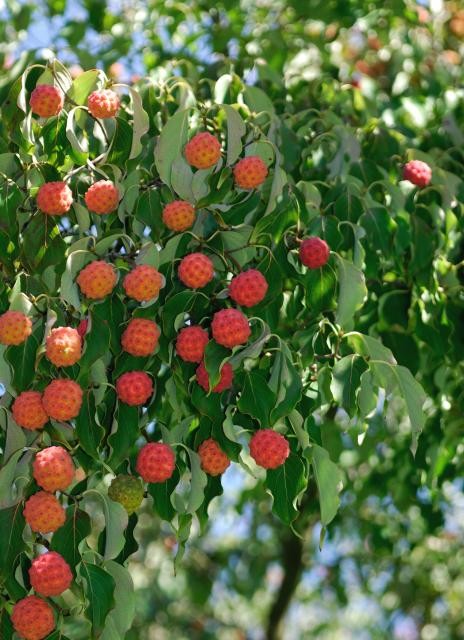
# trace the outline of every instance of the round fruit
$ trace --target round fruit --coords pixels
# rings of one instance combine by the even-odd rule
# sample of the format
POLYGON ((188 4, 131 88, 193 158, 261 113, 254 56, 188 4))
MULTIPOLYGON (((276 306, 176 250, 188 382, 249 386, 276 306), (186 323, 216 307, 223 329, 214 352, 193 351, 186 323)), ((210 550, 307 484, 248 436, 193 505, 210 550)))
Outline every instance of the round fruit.
POLYGON ((58 552, 50 551, 34 559, 29 570, 29 575, 32 588, 41 595, 46 597, 59 595, 68 589, 72 582, 73 576, 69 565, 58 552))
POLYGON ((88 298, 94 300, 102 299, 113 291, 117 281, 117 273, 114 267, 110 264, 103 261, 94 261, 85 266, 80 272, 76 280, 82 293, 88 298))
POLYGON ((42 85, 37 85, 31 94, 29 103, 33 113, 45 118, 57 115, 61 112, 64 104, 64 95, 60 89, 51 85, 41 84, 42 85))
POLYGON ((29 337, 32 332, 32 321, 25 315, 18 311, 9 310, 0 316, 0 344, 9 345, 18 345, 24 342, 29 337))
POLYGON ((50 446, 38 452, 34 458, 33 467, 33 476, 39 486, 48 492, 65 491, 74 480, 75 468, 71 457, 67 451, 61 446, 50 446))
POLYGON ((322 239, 318 237, 309 237, 304 239, 300 246, 299 253, 300 261, 310 269, 316 269, 325 265, 329 259, 330 253, 330 249, 327 243, 322 239))
POLYGON ((207 343, 208 345, 209 339, 208 332, 199 326, 189 326, 182 329, 177 336, 176 345, 176 353, 182 359, 187 362, 199 362, 202 360, 207 343))
POLYGON ((263 429, 254 433, 250 441, 250 454, 258 465, 266 469, 275 469, 283 464, 289 455, 290 450, 288 442, 285 437, 271 429, 263 429))
POLYGON ((164 285, 164 277, 155 268, 148 265, 138 265, 126 275, 123 282, 123 286, 127 296, 140 302, 151 300, 159 295, 160 290, 164 285))
POLYGON ((55 379, 45 388, 42 400, 45 411, 52 419, 60 421, 67 421, 76 417, 79 413, 81 408, 83 397, 83 390, 75 381, 68 379, 55 379))
POLYGON ((133 371, 122 374, 116 381, 116 392, 119 400, 131 406, 138 406, 146 404, 153 393, 153 383, 149 375, 142 371, 133 371))
POLYGON ((120 100, 117 94, 113 90, 108 89, 94 91, 90 94, 87 101, 87 104, 89 111, 93 117, 102 119, 111 118, 116 116, 120 107, 120 100))
POLYGON ((34 595, 30 595, 18 601, 14 606, 12 612, 11 619, 14 628, 19 637, 25 640, 41 640, 50 634, 55 627, 55 619, 52 607, 44 600, 34 595))
POLYGON ((82 340, 77 330, 70 327, 59 327, 51 330, 46 339, 46 356, 55 366, 60 367, 72 366, 81 358, 82 340))
POLYGON ((42 534, 54 532, 64 524, 66 517, 64 509, 56 497, 53 495, 44 491, 39 491, 31 496, 26 502, 23 513, 26 521, 33 531, 42 533, 42 534))
POLYGON ((403 170, 403 179, 409 181, 413 184, 419 187, 426 187, 431 182, 432 174, 432 170, 428 164, 419 160, 412 160, 404 165, 403 170))
POLYGON ((137 457, 136 470, 145 482, 158 483, 168 480, 173 474, 175 467, 175 454, 171 447, 162 443, 148 443, 142 447, 137 457))
POLYGON ((240 189, 250 190, 256 188, 262 184, 266 178, 268 173, 267 167, 263 160, 258 156, 247 156, 239 161, 234 167, 233 171, 235 183, 240 189))
POLYGON ((155 350, 157 346, 160 334, 160 330, 157 324, 150 320, 143 318, 133 318, 128 324, 121 338, 121 343, 124 350, 134 356, 142 357, 146 357, 152 354, 155 350))
POLYGON ((45 411, 42 402, 42 394, 36 391, 26 391, 19 394, 12 405, 12 414, 17 425, 29 430, 33 430, 42 429, 49 419, 49 417, 45 411))
POLYGON ((214 266, 210 258, 201 253, 192 253, 183 258, 180 263, 178 270, 178 275, 183 284, 191 288, 201 288, 207 285, 214 277, 214 266))
POLYGON ((202 468, 208 475, 215 476, 222 474, 227 469, 230 464, 230 461, 228 457, 221 449, 216 441, 210 438, 201 443, 198 449, 198 454, 200 458, 202 468))
POLYGON ((37 193, 37 206, 43 213, 54 216, 55 215, 63 215, 69 211, 73 202, 72 191, 66 183, 61 181, 55 181, 42 184, 37 193))
MULTIPOLYGON (((219 382, 213 387, 212 392, 219 393, 231 387, 233 382, 233 370, 231 364, 227 362, 221 367, 219 382)), ((196 378, 198 383, 204 390, 208 392, 210 391, 209 376, 203 361, 202 360, 196 371, 196 378)))
POLYGON ((198 169, 205 169, 213 166, 217 163, 221 156, 221 145, 218 139, 208 132, 201 132, 192 137, 190 141, 186 145, 184 151, 187 162, 191 165, 198 169))
POLYGON ((162 218, 165 225, 171 230, 177 232, 182 232, 192 227, 195 221, 195 208, 188 202, 180 200, 176 200, 166 205, 163 209, 162 218))
POLYGON ((229 286, 229 292, 230 298, 240 306, 251 307, 261 302, 264 298, 268 289, 268 284, 264 276, 260 271, 254 269, 250 269, 239 274, 232 279, 229 286))
POLYGON ((213 338, 217 343, 225 347, 229 348, 246 343, 251 334, 251 331, 247 317, 241 311, 234 309, 223 309, 214 314, 211 326, 213 338))
POLYGON ((115 185, 110 180, 100 180, 89 187, 84 197, 86 205, 90 211, 100 215, 108 214, 117 209, 120 196, 119 191, 115 185))
POLYGON ((119 502, 125 509, 129 515, 136 511, 141 504, 144 496, 144 489, 140 479, 133 476, 125 475, 117 475, 112 481, 109 487, 108 492, 109 497, 114 501, 119 502))

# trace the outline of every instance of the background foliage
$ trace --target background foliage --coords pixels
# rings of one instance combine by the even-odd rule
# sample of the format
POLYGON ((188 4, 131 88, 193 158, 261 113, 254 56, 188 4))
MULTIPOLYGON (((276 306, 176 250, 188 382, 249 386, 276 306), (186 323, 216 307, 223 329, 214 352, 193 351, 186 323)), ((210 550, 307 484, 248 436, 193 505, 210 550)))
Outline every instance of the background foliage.
MULTIPOLYGON (((224 425, 231 455, 238 455, 233 424, 246 429, 269 422, 294 432, 293 495, 282 497, 279 483, 252 477, 235 464, 223 477, 223 495, 212 502, 208 519, 203 506, 204 478, 177 487, 184 514, 174 517, 175 532, 184 538, 194 512, 192 536, 174 579, 172 561, 180 549, 168 522, 175 515, 170 501, 146 500, 142 512, 126 521, 105 495, 110 473, 101 466, 98 448, 111 422, 111 392, 87 397, 101 407, 99 432, 81 417, 75 425, 80 447, 76 455, 89 476, 75 491, 93 520, 92 533, 84 514, 79 528, 79 554, 105 573, 93 577, 107 588, 101 619, 81 617, 80 601, 92 604, 88 583, 63 606, 67 638, 89 638, 89 618, 97 637, 116 601, 123 604, 128 616, 135 605, 135 621, 125 638, 384 638, 445 640, 462 636, 463 502, 462 294, 463 112, 462 71, 464 16, 455 2, 427 6, 401 2, 216 2, 213 10, 208 2, 57 2, 15 2, 3 7, 0 141, 2 186, 0 215, 1 309, 34 305, 34 337, 27 348, 9 348, 1 360, 2 407, 9 408, 12 395, 32 383, 35 352, 52 317, 77 323, 83 314, 71 278, 82 265, 71 254, 88 250, 87 229, 99 237, 93 251, 113 258, 124 271, 143 242, 142 261, 155 261, 172 284, 164 289, 157 307, 163 332, 159 358, 147 366, 155 373, 162 359, 173 367, 158 383, 155 417, 173 425, 191 413, 202 416, 198 426, 216 424, 217 407, 198 393, 183 392, 193 372, 169 357, 177 320, 187 307, 203 317, 202 297, 184 291, 172 277, 172 261, 196 244, 189 234, 173 240, 156 221, 172 190, 184 198, 191 194, 208 211, 200 230, 211 236, 221 221, 210 248, 243 264, 259 264, 272 283, 268 303, 254 311, 288 347, 259 352, 238 379, 243 392, 236 417, 224 425), (138 148, 144 115, 128 97, 115 129, 109 129, 110 148, 88 120, 61 116, 39 129, 17 108, 21 74, 34 62, 47 63, 54 52, 72 71, 74 101, 81 105, 93 85, 104 82, 104 73, 137 89, 150 125, 138 148), (186 135, 186 107, 192 132, 208 107, 208 124, 226 133, 229 161, 248 142, 274 166, 262 192, 245 197, 232 189, 228 170, 194 179, 178 165, 186 135), (49 228, 35 212, 33 196, 41 182, 76 171, 71 178, 74 192, 81 195, 100 169, 125 190, 119 213, 103 223, 76 206, 69 225, 49 228), (317 279, 297 266, 293 236, 302 231, 324 235, 335 254, 317 279), (400 181, 402 163, 413 157, 427 161, 433 169, 432 186, 419 192, 400 181), (136 596, 115 564, 134 551, 130 565, 136 596), (272 372, 291 389, 284 397, 264 386, 272 372), (292 504, 302 485, 294 475, 311 479, 297 511, 292 504), (259 406, 247 401, 246 389, 256 389, 268 401, 259 406), (317 487, 317 465, 329 470, 317 487), (79 77, 78 67, 103 70, 79 77), (61 299, 44 298, 61 286, 61 299), (344 487, 338 512, 338 479, 344 487), (322 550, 323 525, 331 520, 322 550), (92 548, 101 555, 84 556, 92 548)), ((26 442, 6 410, 2 410, 1 532, 10 539, 13 505, 31 491, 28 453, 18 462, 13 453, 26 442)), ((126 311, 119 296, 94 307, 85 360, 75 377, 103 381, 108 344, 118 354, 117 328, 126 311)), ((15 579, 3 581, 2 633, 9 638, 8 606, 22 594, 32 540, 13 535, 22 553, 3 556, 3 571, 14 561, 15 579)), ((115 471, 126 455, 126 442, 113 433, 109 467, 115 471)), ((134 410, 118 407, 117 424, 134 424, 134 410)), ((56 426, 46 432, 52 441, 71 440, 70 433, 56 426)), ((25 90, 30 92, 43 70, 36 68, 25 76, 25 90)), ((64 82, 72 81, 56 62, 47 68, 64 82)), ((221 491, 219 484, 207 484, 206 499, 221 491)), ((69 551, 65 532, 52 543, 69 551)), ((255 322, 254 339, 261 349, 261 323, 255 322)), ((45 380, 50 376, 42 358, 37 374, 45 380)), ((135 363, 119 358, 119 372, 135 363)), ((151 434, 151 407, 143 418, 151 434)))

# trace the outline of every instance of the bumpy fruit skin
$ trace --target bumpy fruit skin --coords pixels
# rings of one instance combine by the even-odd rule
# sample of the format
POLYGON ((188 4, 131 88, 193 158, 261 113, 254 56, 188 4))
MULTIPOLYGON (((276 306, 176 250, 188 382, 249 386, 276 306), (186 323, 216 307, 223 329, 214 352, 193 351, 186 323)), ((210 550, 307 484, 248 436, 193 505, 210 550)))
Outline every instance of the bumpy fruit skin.
POLYGON ((77 328, 77 331, 82 340, 83 340, 87 332, 88 326, 88 319, 82 319, 77 328))
POLYGON ((76 417, 79 413, 81 408, 83 397, 83 390, 75 381, 68 379, 55 379, 45 388, 42 400, 45 411, 52 418, 59 421, 67 421, 76 417))
POLYGON ((189 326, 182 329, 177 336, 176 345, 176 352, 183 361, 199 363, 203 358, 204 352, 209 340, 208 332, 200 326, 189 326))
POLYGON ((304 239, 300 246, 299 252, 299 256, 301 263, 311 269, 316 269, 325 265, 328 261, 330 254, 330 249, 327 243, 323 239, 314 236, 304 239))
POLYGON ((250 441, 250 454, 258 465, 266 469, 275 469, 283 464, 289 455, 290 451, 288 441, 281 434, 270 429, 263 429, 255 432, 250 441))
POLYGON ((153 392, 153 383, 149 375, 142 371, 133 371, 125 373, 118 378, 116 382, 116 392, 119 400, 131 406, 137 406, 144 405, 151 396, 153 392))
POLYGON ((403 179, 408 181, 417 186, 422 188, 427 186, 431 182, 432 174, 432 170, 428 164, 419 160, 412 160, 403 166, 403 179))
POLYGON ((41 595, 46 597, 59 595, 68 589, 72 581, 73 577, 71 570, 68 564, 60 554, 54 551, 50 551, 34 559, 29 570, 29 575, 32 588, 41 595))
POLYGON ((33 531, 43 533, 50 533, 55 531, 61 527, 64 523, 66 518, 65 511, 61 504, 55 496, 44 491, 39 491, 31 496, 26 502, 23 514, 27 522, 33 531))
POLYGON ((192 137, 190 141, 186 145, 184 151, 185 157, 188 163, 198 169, 205 169, 213 166, 217 163, 221 156, 221 146, 219 140, 214 136, 207 132, 201 132, 192 137))
POLYGON ((111 118, 116 116, 120 107, 120 100, 117 94, 113 91, 109 89, 105 89, 103 90, 98 90, 91 93, 88 98, 87 104, 89 111, 93 117, 103 119, 111 118))
POLYGON ((52 632, 55 627, 55 620, 52 607, 43 599, 33 595, 31 595, 22 599, 15 604, 12 611, 11 619, 15 630, 19 637, 25 640, 42 640, 52 632))
POLYGON ((221 449, 216 441, 210 438, 201 443, 198 449, 198 456, 199 454, 202 469, 208 474, 212 476, 216 476, 222 474, 227 469, 230 464, 230 461, 228 457, 221 449))
POLYGON ((247 317, 237 309, 224 309, 215 313, 211 325, 213 339, 219 344, 225 347, 229 348, 246 343, 251 334, 251 331, 247 317))
POLYGON ((110 264, 103 261, 94 261, 85 266, 78 275, 76 281, 79 286, 82 293, 88 298, 94 300, 102 299, 112 292, 117 282, 117 273, 114 267, 110 264))
POLYGON ((46 340, 46 356, 55 366, 60 367, 72 366, 80 359, 82 351, 82 340, 77 330, 70 327, 60 327, 52 329, 46 340))
POLYGON ((203 254, 196 252, 188 255, 181 260, 178 270, 178 275, 183 284, 190 288, 201 288, 207 285, 214 277, 214 266, 210 258, 203 254))
POLYGON ((72 459, 68 452, 62 447, 58 446, 50 446, 38 452, 35 457, 33 463, 33 476, 39 486, 47 492, 63 491, 68 488, 74 479, 75 469, 72 459))
POLYGON ((15 422, 20 426, 29 430, 33 430, 42 429, 49 419, 42 403, 42 394, 36 391, 26 391, 19 394, 12 405, 12 412, 15 422))
POLYGON ((30 335, 32 331, 32 322, 27 316, 22 313, 17 311, 9 310, 0 316, 0 344, 9 345, 18 345, 24 342, 30 335))
POLYGON ((121 343, 124 350, 132 355, 139 357, 146 357, 152 354, 155 350, 157 346, 160 334, 160 330, 157 324, 149 319, 141 318, 133 318, 128 324, 121 338, 121 343))
MULTIPOLYGON (((231 387, 233 382, 233 370, 230 363, 226 362, 221 369, 219 382, 213 387, 212 392, 219 393, 231 387)), ((202 360, 196 371, 196 378, 198 383, 205 391, 209 392, 209 376, 203 361, 202 360)))
POLYGON ((133 476, 125 475, 119 475, 113 479, 108 489, 108 496, 114 501, 118 502, 122 505, 129 515, 135 512, 141 504, 144 496, 144 489, 140 479, 133 476))
POLYGON ((126 275, 123 281, 123 286, 127 296, 140 302, 150 300, 157 296, 164 285, 164 277, 155 268, 148 265, 139 265, 126 275))
POLYGON ((108 214, 117 209, 120 196, 119 191, 115 185, 110 180, 100 180, 89 187, 84 197, 86 205, 90 211, 100 215, 108 214))
POLYGON ((140 451, 137 458, 136 469, 137 473, 141 476, 144 481, 152 483, 160 483, 169 479, 173 474, 175 467, 175 454, 171 447, 162 443, 147 443, 140 451))
POLYGON ((163 208, 162 219, 165 225, 171 230, 177 232, 182 232, 192 227, 195 221, 195 208, 188 202, 180 200, 176 200, 169 203, 163 208))
POLYGON ((266 178, 268 173, 267 167, 263 160, 258 156, 247 156, 239 161, 234 167, 233 171, 235 183, 240 189, 250 190, 256 188, 262 184, 266 178))
POLYGON ((64 96, 62 91, 58 88, 51 85, 43 84, 41 85, 37 85, 31 94, 29 103, 33 113, 45 118, 57 115, 61 112, 64 104, 64 96))
POLYGON ((259 303, 264 299, 268 289, 268 284, 264 276, 260 271, 254 269, 250 269, 239 274, 232 279, 229 286, 229 292, 230 298, 240 306, 251 307, 259 303))
POLYGON ((62 215, 69 211, 73 202, 72 191, 66 183, 61 181, 45 182, 39 189, 37 195, 37 207, 44 213, 51 216, 62 215))

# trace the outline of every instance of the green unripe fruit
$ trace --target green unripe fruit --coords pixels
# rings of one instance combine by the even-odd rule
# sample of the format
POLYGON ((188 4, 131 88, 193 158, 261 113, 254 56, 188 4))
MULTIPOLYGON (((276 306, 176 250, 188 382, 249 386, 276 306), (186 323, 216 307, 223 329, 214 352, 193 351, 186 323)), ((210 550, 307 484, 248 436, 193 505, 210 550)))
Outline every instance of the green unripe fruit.
POLYGON ((125 475, 119 475, 113 479, 108 490, 108 495, 112 500, 120 503, 125 509, 129 515, 136 511, 143 499, 144 495, 143 485, 140 479, 133 476, 125 475))

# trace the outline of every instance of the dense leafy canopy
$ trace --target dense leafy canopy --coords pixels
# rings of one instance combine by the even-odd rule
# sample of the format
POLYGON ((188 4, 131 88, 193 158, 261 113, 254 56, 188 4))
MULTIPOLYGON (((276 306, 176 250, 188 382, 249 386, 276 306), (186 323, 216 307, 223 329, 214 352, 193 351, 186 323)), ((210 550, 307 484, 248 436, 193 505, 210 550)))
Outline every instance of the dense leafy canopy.
POLYGON ((462 636, 462 552, 457 541, 464 531, 456 516, 462 487, 462 323, 463 105, 461 60, 464 17, 452 5, 431 12, 412 3, 386 2, 380 9, 367 2, 232 2, 177 4, 153 1, 106 9, 105 2, 48 3, 42 16, 28 3, 13 5, 1 29, 12 43, 38 21, 58 18, 58 60, 46 51, 19 53, 7 45, 0 91, 0 311, 22 311, 33 320, 32 336, 18 346, 0 346, 1 413, 0 535, 8 543, 1 561, 1 637, 12 638, 11 607, 30 590, 28 570, 34 557, 46 548, 59 552, 71 566, 75 578, 72 589, 55 598, 58 631, 49 638, 167 638, 260 637, 266 626, 268 638, 328 637, 363 630, 371 637, 450 638, 462 636), (261 271, 269 285, 264 301, 252 308, 241 307, 253 330, 247 344, 229 350, 210 340, 204 361, 213 387, 226 360, 234 367, 234 387, 220 394, 208 393, 194 381, 196 366, 178 357, 174 344, 181 328, 191 323, 209 329, 214 312, 238 306, 227 296, 230 277, 250 267, 261 271), (59 444, 71 452, 77 471, 75 483, 58 497, 66 510, 66 523, 51 535, 31 532, 22 514, 25 501, 39 489, 31 473, 36 450, 59 444), (75 420, 49 422, 43 431, 22 430, 12 418, 13 399, 25 390, 42 390, 58 376, 73 379, 85 390, 82 408, 75 420), (137 453, 147 441, 168 443, 176 452, 176 469, 169 481, 147 484, 143 507, 131 516, 107 494, 114 474, 135 474, 137 453), (72 367, 57 369, 45 356, 45 339, 53 327, 75 326, 88 319, 82 358, 72 367), (286 435, 291 451, 284 465, 264 473, 249 456, 250 436, 265 427, 286 435), (114 292, 101 301, 85 299, 75 279, 84 267, 97 259, 114 264, 120 277, 114 292), (154 319, 161 330, 158 349, 151 357, 135 357, 121 349, 121 335, 132 317, 154 319), (164 276, 159 296, 144 304, 127 297, 123 277, 137 265, 152 265, 164 276), (185 159, 184 145, 197 132, 206 129, 222 141, 222 159, 211 168, 194 170, 185 159), (122 373, 147 371, 156 388, 142 409, 118 401, 114 385, 122 373), (203 252, 213 260, 215 277, 205 288, 190 289, 177 277, 180 260, 191 252, 203 252), (65 217, 46 216, 36 205, 41 184, 65 179, 75 200, 65 217), (30 113, 29 96, 38 83, 56 85, 66 94, 64 110, 44 120, 30 113), (254 191, 237 189, 232 170, 239 158, 258 155, 270 169, 264 185, 254 191), (84 196, 91 183, 111 179, 121 196, 117 211, 101 217, 89 211, 84 196), (223 478, 207 476, 199 465, 198 446, 212 436, 233 462, 223 478), (194 227, 175 234, 162 222, 162 208, 176 198, 190 201, 198 211, 194 227), (89 93, 109 86, 119 94, 123 105, 115 119, 97 120, 86 111, 89 93), (297 254, 302 238, 321 236, 332 249, 328 264, 313 271, 302 266, 297 254), (419 189, 401 178, 404 163, 421 159, 433 169, 431 185, 419 189), (282 635, 284 614, 303 574, 294 613, 295 635, 282 635), (135 623, 133 579, 140 595, 135 623), (171 580, 171 555, 181 578, 171 580), (365 605, 364 617, 349 614, 365 605))

